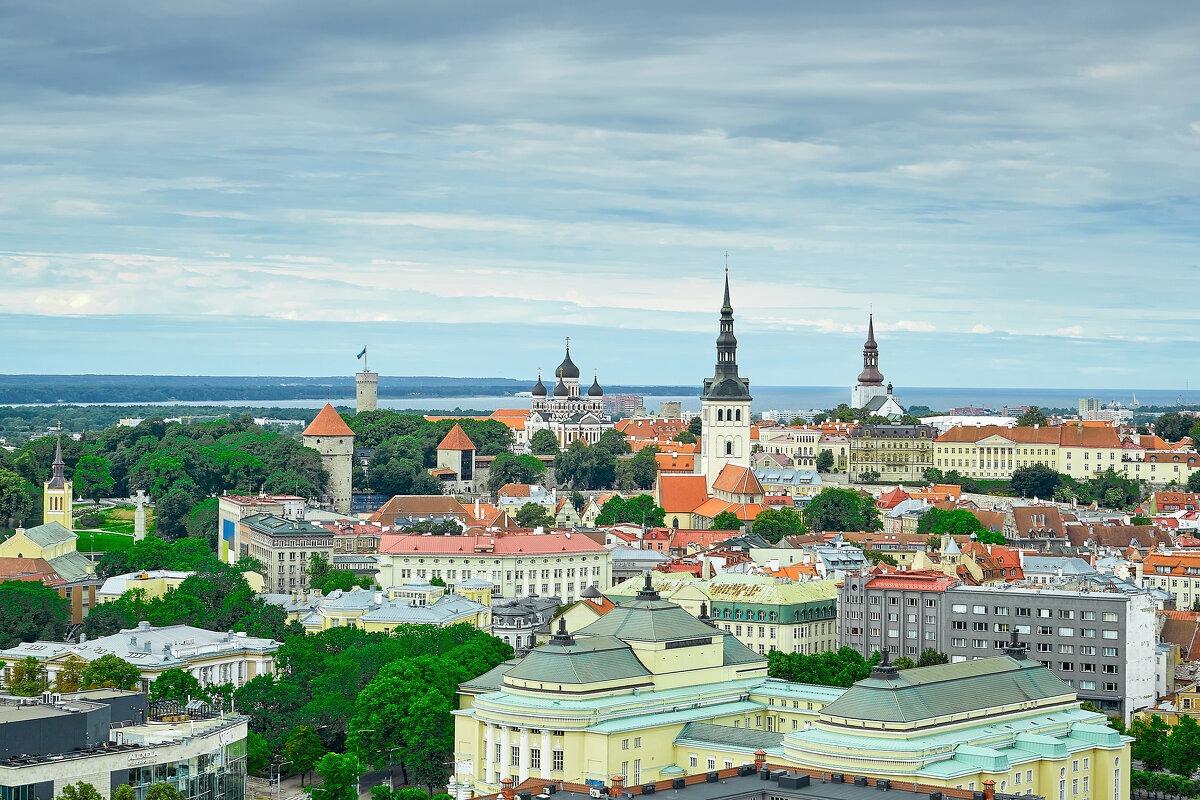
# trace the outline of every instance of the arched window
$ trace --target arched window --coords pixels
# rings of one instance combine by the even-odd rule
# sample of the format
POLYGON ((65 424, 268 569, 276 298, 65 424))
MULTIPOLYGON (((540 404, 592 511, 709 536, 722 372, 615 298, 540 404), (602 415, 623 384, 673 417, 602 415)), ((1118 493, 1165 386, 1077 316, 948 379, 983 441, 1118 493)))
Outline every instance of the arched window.
POLYGON ((741 420, 741 416, 740 409, 736 409, 735 412, 735 421, 739 421, 741 420))
POLYGON ((673 517, 672 527, 674 528, 678 528, 679 526, 679 522, 678 517, 673 517))
POLYGON ((717 413, 717 420, 719 421, 723 421, 723 410, 718 408, 717 413))
POLYGON ((733 455, 733 446, 732 441, 727 441, 725 444, 725 455, 733 455))

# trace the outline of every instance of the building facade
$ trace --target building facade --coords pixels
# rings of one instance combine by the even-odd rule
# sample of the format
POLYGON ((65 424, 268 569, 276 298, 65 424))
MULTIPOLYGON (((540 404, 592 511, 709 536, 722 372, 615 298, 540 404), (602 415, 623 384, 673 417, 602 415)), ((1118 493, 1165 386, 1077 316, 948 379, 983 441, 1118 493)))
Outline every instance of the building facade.
POLYGON ((734 320, 729 291, 728 271, 726 273, 723 305, 720 312, 719 334, 717 340, 717 361, 713 377, 704 380, 701 402, 702 435, 701 440, 701 464, 699 471, 703 474, 710 489, 726 466, 731 464, 750 467, 751 431, 751 398, 748 379, 739 376, 736 358, 737 342, 734 332, 734 320))
POLYGON ((580 390, 580 371, 571 358, 568 339, 564 360, 555 370, 556 381, 552 394, 542 382, 540 370, 538 380, 532 390, 531 411, 525 425, 527 439, 539 430, 547 429, 554 433, 561 448, 565 448, 578 439, 589 445, 598 441, 602 433, 614 425, 604 411, 604 394, 597 375, 585 395, 580 390))
POLYGON ((307 590, 309 583, 308 567, 311 556, 317 552, 332 559, 335 532, 305 520, 286 519, 269 514, 253 514, 242 519, 239 525, 239 539, 244 549, 242 554, 251 556, 262 564, 266 592, 281 593, 307 590))
POLYGON ((923 481, 925 471, 933 465, 936 431, 932 426, 916 424, 875 425, 863 424, 852 429, 850 437, 848 478, 852 482, 862 481, 864 474, 878 473, 873 482, 918 484, 923 481))

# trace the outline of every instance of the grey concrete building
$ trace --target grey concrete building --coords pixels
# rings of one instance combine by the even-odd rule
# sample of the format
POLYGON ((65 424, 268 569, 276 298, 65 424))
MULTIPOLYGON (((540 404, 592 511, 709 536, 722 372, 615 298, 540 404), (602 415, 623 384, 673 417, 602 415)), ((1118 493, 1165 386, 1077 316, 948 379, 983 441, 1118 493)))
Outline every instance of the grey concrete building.
POLYGON ((238 540, 246 545, 247 553, 262 563, 266 591, 270 593, 287 593, 308 589, 308 563, 312 553, 320 553, 330 558, 333 552, 335 535, 334 531, 308 521, 288 519, 270 514, 254 514, 241 519, 238 540))
MULTIPOLYGON (((518 658, 536 645, 537 635, 550 632, 550 625, 558 608, 562 603, 559 597, 531 595, 522 597, 496 598, 492 603, 492 634, 512 646, 518 658)), ((592 586, 583 591, 583 596, 600 596, 599 591, 592 586)))
POLYGON ((881 576, 848 576, 839 592, 840 643, 868 655, 886 646, 892 654, 914 657, 928 647, 946 653, 953 663, 1001 655, 1013 631, 1028 646, 1030 655, 1076 689, 1081 699, 1090 701, 1107 714, 1120 715, 1128 722, 1133 712, 1155 703, 1155 599, 1145 592, 1078 591, 1010 584, 967 586, 936 572, 900 573, 881 576))

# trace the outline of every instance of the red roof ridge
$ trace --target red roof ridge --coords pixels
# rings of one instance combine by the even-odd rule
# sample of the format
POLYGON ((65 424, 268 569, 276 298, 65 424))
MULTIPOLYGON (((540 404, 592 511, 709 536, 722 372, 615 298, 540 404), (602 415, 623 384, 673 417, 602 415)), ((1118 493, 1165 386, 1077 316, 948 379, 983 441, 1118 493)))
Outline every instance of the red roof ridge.
POLYGON ((472 441, 462 428, 459 423, 455 423, 448 433, 437 447, 436 450, 464 451, 477 449, 472 441))

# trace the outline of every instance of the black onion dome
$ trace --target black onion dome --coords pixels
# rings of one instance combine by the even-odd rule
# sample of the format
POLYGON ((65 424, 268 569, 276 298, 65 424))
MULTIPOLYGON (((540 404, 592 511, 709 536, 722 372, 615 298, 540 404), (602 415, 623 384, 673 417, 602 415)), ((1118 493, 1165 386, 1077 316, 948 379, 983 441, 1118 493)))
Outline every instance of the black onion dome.
POLYGON ((594 377, 593 383, 588 391, 588 395, 592 397, 598 397, 603 396, 603 391, 598 382, 598 377, 594 377))
POLYGON ((577 379, 581 376, 579 369, 571 359, 568 345, 566 349, 566 353, 563 361, 559 366, 556 373, 560 378, 567 379, 577 379))
POLYGON ((569 395, 569 391, 560 376, 560 378, 554 389, 554 397, 564 397, 569 395))
POLYGON ((540 370, 539 369, 538 380, 532 390, 532 395, 536 397, 543 397, 547 396, 547 388, 542 382, 540 370))

